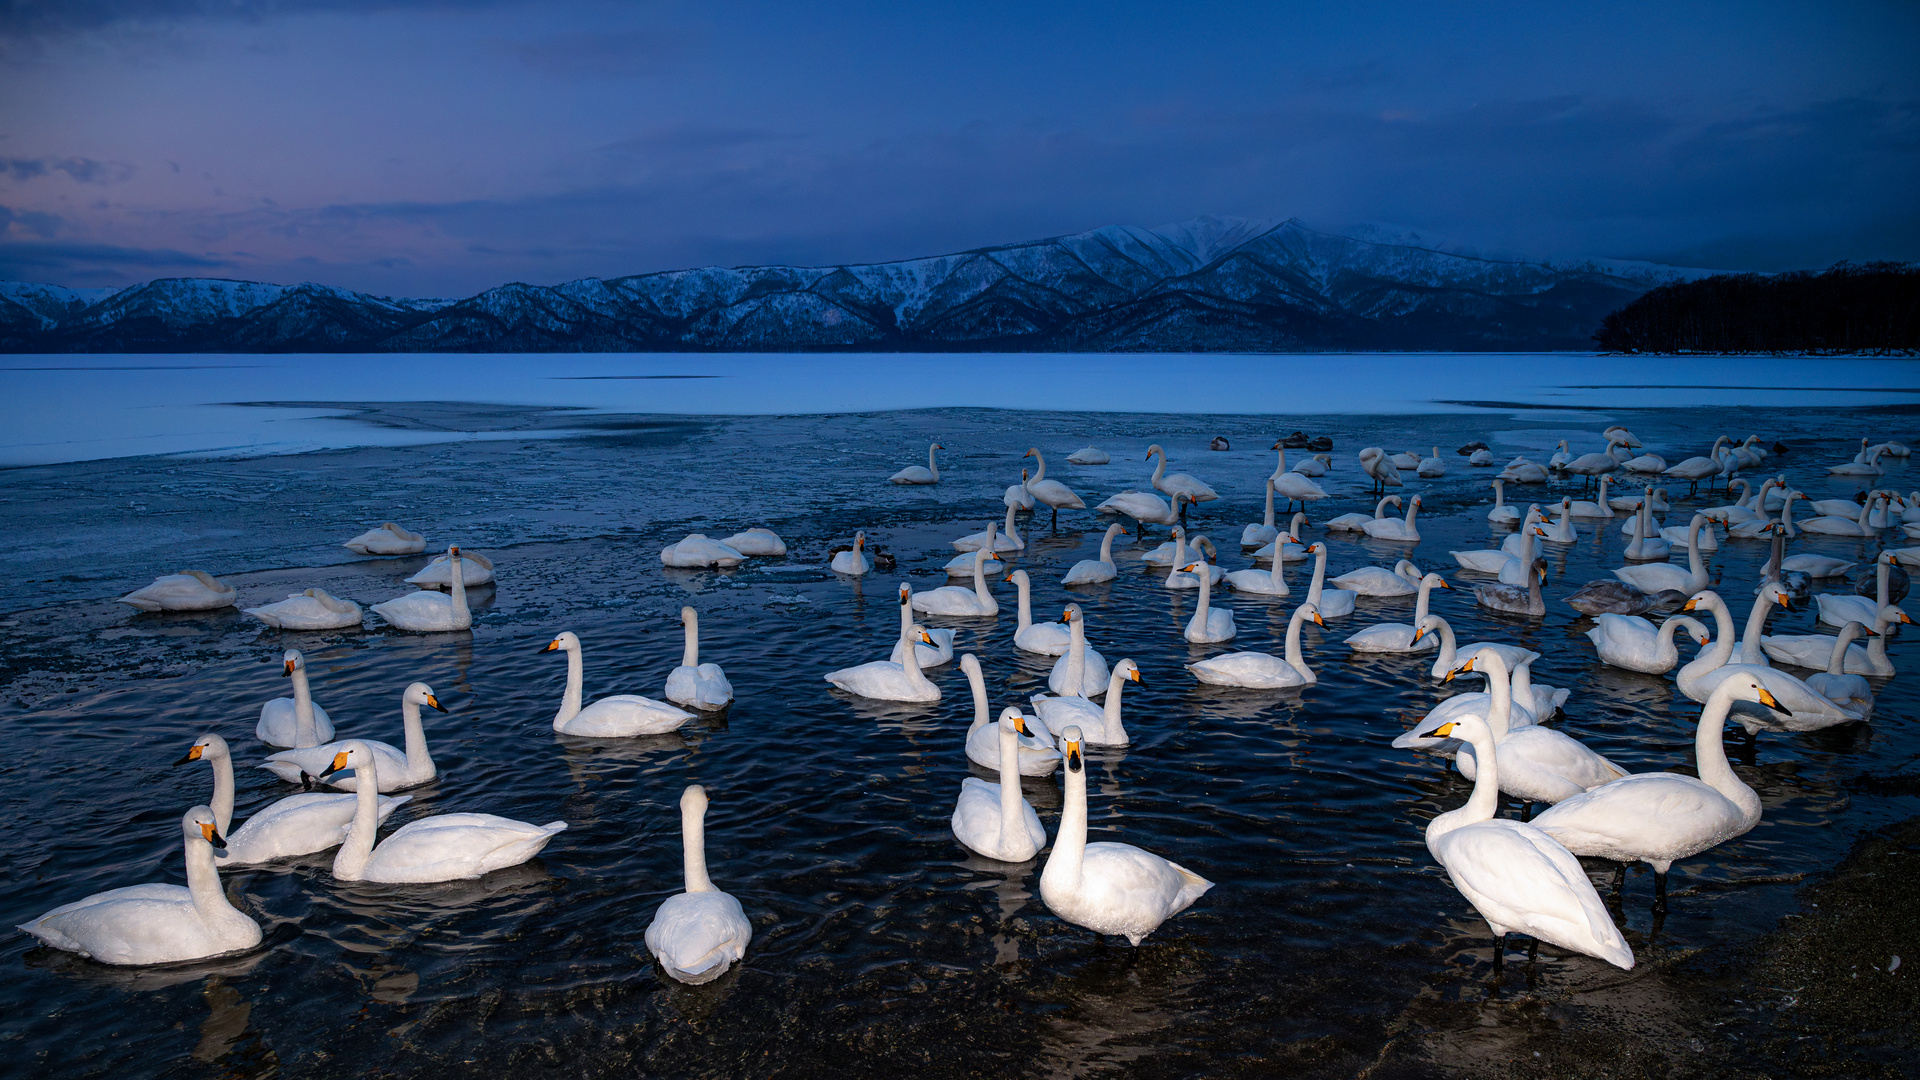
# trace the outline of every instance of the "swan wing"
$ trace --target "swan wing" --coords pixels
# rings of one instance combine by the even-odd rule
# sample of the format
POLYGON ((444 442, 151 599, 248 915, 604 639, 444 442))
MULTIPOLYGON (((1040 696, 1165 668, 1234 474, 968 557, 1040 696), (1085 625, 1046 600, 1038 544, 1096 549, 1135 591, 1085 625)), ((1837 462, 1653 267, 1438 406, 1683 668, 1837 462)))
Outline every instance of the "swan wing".
POLYGON ((1510 820, 1498 819, 1461 827, 1437 839, 1434 852, 1461 893, 1468 898, 1497 933, 1516 931, 1631 969, 1634 956, 1573 855, 1538 828, 1510 820))
POLYGON ((406 824, 373 849, 364 874, 367 880, 390 882, 432 882, 475 878, 497 869, 525 862, 545 847, 552 837, 568 827, 564 820, 538 825, 485 813, 459 813, 430 816, 406 824))
POLYGON ((1284 659, 1260 652, 1234 652, 1208 658, 1185 666, 1199 681, 1210 684, 1258 688, 1281 688, 1306 684, 1303 675, 1284 659))
POLYGON ((1693 855, 1747 830, 1742 810, 1705 782, 1683 774, 1662 772, 1635 774, 1565 800, 1536 816, 1533 823, 1575 854, 1625 861, 1671 861, 1693 855))
POLYGON ((556 726, 556 730, 569 735, 609 738, 656 734, 672 731, 694 718, 694 714, 667 703, 639 695, 611 695, 597 700, 586 706, 572 718, 556 726))
MULTIPOLYGON (((216 863, 223 866, 261 863, 326 850, 343 842, 356 812, 357 795, 314 792, 287 796, 255 813, 228 835, 226 852, 216 852, 216 863)), ((383 822, 412 796, 378 796, 377 813, 383 822)))
POLYGON ((715 980, 743 957, 753 931, 738 900, 726 892, 713 890, 678 894, 664 901, 644 934, 646 946, 672 977, 683 982, 697 984, 715 980))

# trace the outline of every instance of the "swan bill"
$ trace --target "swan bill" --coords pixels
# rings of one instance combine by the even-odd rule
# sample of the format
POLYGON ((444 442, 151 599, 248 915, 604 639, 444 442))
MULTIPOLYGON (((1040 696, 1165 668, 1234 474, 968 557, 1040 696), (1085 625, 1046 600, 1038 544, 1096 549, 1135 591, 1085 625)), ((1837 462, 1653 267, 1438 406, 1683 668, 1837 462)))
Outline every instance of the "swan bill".
POLYGON ((291 659, 286 659, 283 663, 283 677, 291 677, 295 669, 295 661, 291 659))
POLYGON ((202 759, 204 749, 203 745, 196 744, 181 758, 172 764, 177 767, 178 766, 202 759))
POLYGON ((1082 772, 1083 764, 1079 740, 1072 740, 1067 743, 1066 765, 1068 770, 1075 773, 1082 772))
POLYGON ((216 824, 209 822, 199 823, 199 828, 204 839, 214 848, 224 850, 227 846, 225 838, 220 835, 216 824))
POLYGON ((1458 725, 1457 722, 1449 721, 1433 731, 1432 738, 1443 738, 1451 735, 1451 734, 1458 725))
POLYGON ((557 638, 545 646, 538 650, 542 654, 553 651, 561 648, 561 641, 557 638))
POLYGON ((1787 716, 1793 716, 1792 712, 1776 699, 1777 698, 1762 685, 1759 689, 1759 699, 1760 703, 1787 716))
POLYGON ((430 693, 426 696, 425 703, 440 712, 445 713, 449 711, 443 706, 439 702, 436 695, 430 693))

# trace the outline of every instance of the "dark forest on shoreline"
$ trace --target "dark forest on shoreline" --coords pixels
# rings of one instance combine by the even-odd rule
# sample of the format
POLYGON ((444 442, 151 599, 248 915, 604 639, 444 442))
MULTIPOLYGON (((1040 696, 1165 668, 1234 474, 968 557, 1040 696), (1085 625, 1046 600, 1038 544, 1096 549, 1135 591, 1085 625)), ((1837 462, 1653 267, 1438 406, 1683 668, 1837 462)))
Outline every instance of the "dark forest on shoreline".
POLYGON ((1820 272, 1721 275, 1656 287, 1606 317, 1593 337, 1600 349, 1623 353, 1913 354, 1920 351, 1920 264, 1890 262, 1842 263, 1820 272))

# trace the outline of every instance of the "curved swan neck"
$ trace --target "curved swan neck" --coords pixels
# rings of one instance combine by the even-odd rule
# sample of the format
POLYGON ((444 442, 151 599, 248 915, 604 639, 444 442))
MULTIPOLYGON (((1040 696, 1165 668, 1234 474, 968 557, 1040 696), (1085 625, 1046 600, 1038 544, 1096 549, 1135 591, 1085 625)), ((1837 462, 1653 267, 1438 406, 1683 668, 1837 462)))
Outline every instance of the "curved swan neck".
POLYGON ((1864 628, 1858 622, 1848 622, 1839 632, 1831 653, 1829 663, 1826 669, 1827 673, 1835 676, 1843 674, 1847 651, 1852 642, 1864 628))
POLYGON ((1016 634, 1023 632, 1033 625, 1030 603, 1030 579, 1024 570, 1015 572, 1011 577, 1017 589, 1017 621, 1016 634))
POLYGON ((1195 617, 1203 628, 1206 626, 1210 611, 1211 570, 1203 560, 1200 564, 1198 575, 1199 583, 1199 597, 1195 617))
POLYGON ((1691 669, 1697 668, 1703 673, 1713 671, 1726 664, 1731 658, 1734 646, 1735 628, 1730 609, 1717 594, 1712 594, 1707 602, 1715 618, 1715 639, 1711 648, 1700 653, 1686 668, 1691 669))
MULTIPOLYGON (((188 890, 197 913, 218 917, 224 913, 237 913, 225 896, 220 880, 211 844, 197 836, 185 837, 184 858, 188 890)), ((223 827, 220 834, 226 834, 223 827)))
MULTIPOLYGON (((583 690, 583 665, 581 647, 577 646, 564 650, 567 658, 567 678, 562 704, 554 722, 556 726, 562 724, 576 716, 581 711, 583 690)), ((411 709, 414 717, 418 718, 418 708, 413 706, 402 706, 411 709)))
MULTIPOLYGON (((1327 552, 1326 545, 1322 542, 1316 545, 1318 549, 1314 571, 1311 581, 1306 602, 1318 605, 1321 597, 1325 575, 1327 552)), ((1278 552, 1276 552, 1276 562, 1278 562, 1278 552)))
POLYGON ((1305 604, 1296 607, 1289 621, 1284 644, 1284 660, 1302 675, 1308 683, 1317 682, 1317 678, 1305 662, 1301 645, 1302 626, 1305 621, 1305 604))
POLYGON ((1026 482, 1029 489, 1045 479, 1047 466, 1044 457, 1036 448, 1032 448, 1029 453, 1035 458, 1037 463, 1035 473, 1031 479, 1026 482))
POLYGON ((1081 696, 1086 662, 1086 642, 1083 618, 1077 613, 1070 612, 1068 618, 1070 642, 1066 672, 1068 681, 1072 689, 1070 696, 1081 696))
POLYGON ((989 722, 989 709, 988 698, 982 674, 976 661, 975 665, 965 665, 965 672, 968 678, 974 703, 974 720, 969 730, 979 727, 989 722))
POLYGON ((1416 609, 1413 619, 1413 625, 1417 628, 1425 619, 1429 613, 1430 605, 1430 595, 1435 585, 1433 580, 1423 577, 1417 594, 1416 609))
POLYGON ((1275 528, 1274 498, 1275 492, 1273 478, 1269 477, 1265 484, 1265 508, 1263 520, 1263 527, 1269 529, 1275 528))
POLYGON ((714 887, 708 875, 705 856, 704 833, 704 822, 705 806, 703 802, 695 805, 682 805, 683 856, 685 891, 691 893, 714 891, 714 887))
POLYGON ((1121 525, 1110 525, 1102 541, 1099 561, 1108 563, 1112 563, 1112 549, 1114 537, 1124 530, 1121 525))
POLYGON ((1457 666, 1457 638, 1448 620, 1436 617, 1436 622, 1441 639, 1440 655, 1436 659, 1440 668, 1451 670, 1457 666))
POLYGON ((1741 645, 1741 663, 1762 666, 1768 666, 1761 647, 1761 638, 1765 631, 1765 626, 1774 595, 1771 590, 1762 589, 1755 599, 1750 611, 1741 645))
POLYGON ((1088 816, 1084 754, 1079 768, 1064 767, 1064 796, 1061 815, 1049 859, 1042 878, 1050 877, 1062 883, 1077 882, 1080 878, 1087 838, 1088 816))
POLYGON ((989 525, 985 544, 975 552, 973 571, 974 590, 983 601, 990 597, 985 580, 984 565, 993 547, 997 533, 997 525, 989 525))
POLYGON ((1001 835, 1003 839, 1014 835, 1024 825, 1021 812, 1022 795, 1018 767, 1018 734, 1012 726, 1004 722, 999 725, 999 791, 1001 835))
POLYGON ((334 862, 333 873, 336 878, 356 880, 362 877, 374 847, 378 824, 378 785, 377 770, 372 753, 367 753, 365 762, 355 767, 356 787, 356 803, 353 821, 334 862))
POLYGON ((1126 678, 1117 664, 1110 674, 1107 694, 1103 705, 1106 724, 1110 738, 1122 743, 1129 742, 1122 720, 1122 699, 1126 678))
POLYGON ((682 666, 697 667, 699 662, 699 633, 697 611, 690 611, 684 616, 684 642, 682 666))
MULTIPOLYGON (((403 699, 403 714, 404 742, 409 772, 415 775, 433 770, 433 763, 428 751, 419 704, 403 699)), ((575 711, 578 712, 577 693, 574 698, 576 702, 575 711)), ((573 681, 570 677, 570 686, 573 681)))
POLYGON ((1699 778, 1738 806, 1748 818, 1757 818, 1762 810, 1759 798, 1735 773, 1726 757, 1723 740, 1724 723, 1731 711, 1736 680, 1729 678, 1718 686, 1705 704, 1696 731, 1696 767, 1699 778))
POLYGON ((1703 560, 1699 543, 1699 534, 1708 521, 1703 515, 1695 514, 1689 523, 1688 542, 1689 565, 1690 575, 1704 585, 1706 576, 1706 570, 1703 560))
MULTIPOLYGON (((303 745, 315 745, 319 743, 316 718, 308 678, 303 661, 295 666, 291 674, 294 696, 295 728, 296 736, 303 745)), ((223 822, 220 826, 223 836, 227 828, 223 822)))
POLYGON ((1158 462, 1150 482, 1156 489, 1164 476, 1167 462, 1165 451, 1156 446, 1150 452, 1150 456, 1158 456, 1158 462))
POLYGON ((1493 732, 1484 724, 1474 724, 1465 739, 1474 750, 1476 779, 1468 801, 1462 808, 1436 816, 1427 828, 1426 839, 1430 848, 1437 839, 1460 827, 1492 820, 1498 808, 1499 798, 1496 739, 1493 732))
POLYGON ((234 772, 230 753, 223 752, 212 756, 211 764, 214 776, 214 794, 208 806, 214 811, 218 830, 224 837, 230 830, 235 799, 235 785, 234 772))
POLYGON ((1018 507, 1009 504, 1001 531, 1012 540, 1018 541, 1019 535, 1016 530, 1016 514, 1018 507))
POLYGON ((934 479, 937 482, 939 478, 939 472, 935 455, 935 447, 931 444, 928 451, 929 464, 928 468, 934 479))
POLYGON ((1511 674, 1502 659, 1492 649, 1485 649, 1474 656, 1484 664, 1491 702, 1487 717, 1487 723, 1496 739, 1504 737, 1511 729, 1511 713, 1512 697, 1511 674))
POLYGON ((1500 509, 1505 507, 1504 498, 1504 481, 1496 480, 1491 482, 1496 494, 1495 510, 1500 509))

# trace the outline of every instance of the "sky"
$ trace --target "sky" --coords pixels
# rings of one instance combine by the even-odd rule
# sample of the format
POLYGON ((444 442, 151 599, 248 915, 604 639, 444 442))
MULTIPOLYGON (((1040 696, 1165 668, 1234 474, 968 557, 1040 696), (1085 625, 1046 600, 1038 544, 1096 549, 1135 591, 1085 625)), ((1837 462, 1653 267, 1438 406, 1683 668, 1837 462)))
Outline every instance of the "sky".
POLYGON ((386 295, 460 297, 509 281, 546 283, 710 265, 876 263, 1120 225, 1156 226, 1206 215, 1301 221, 1330 232, 1381 224, 1453 250, 1529 258, 1619 258, 1731 270, 1778 270, 1920 256, 1920 10, 1913 2, 1509 4, 1369 3, 683 3, 670 0, 0 0, 0 278, 99 288, 179 275, 322 283, 386 295))

